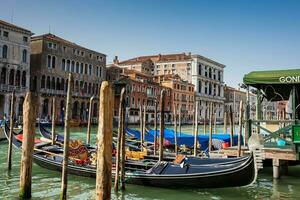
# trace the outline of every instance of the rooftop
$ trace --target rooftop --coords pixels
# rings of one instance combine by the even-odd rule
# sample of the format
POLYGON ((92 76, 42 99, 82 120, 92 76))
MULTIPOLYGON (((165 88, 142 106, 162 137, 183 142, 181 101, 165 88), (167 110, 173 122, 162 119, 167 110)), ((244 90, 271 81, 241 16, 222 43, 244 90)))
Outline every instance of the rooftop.
POLYGON ((91 51, 98 54, 102 54, 102 55, 106 56, 105 54, 97 52, 93 50, 86 48, 75 43, 62 38, 50 33, 45 34, 32 37, 31 41, 42 40, 47 39, 45 40, 50 40, 62 43, 72 47, 84 49, 88 51, 91 51))
POLYGON ((25 32, 27 34, 32 35, 31 31, 21 27, 15 25, 2 20, 0 20, 0 27, 5 27, 3 28, 7 27, 18 30, 18 31, 25 32))

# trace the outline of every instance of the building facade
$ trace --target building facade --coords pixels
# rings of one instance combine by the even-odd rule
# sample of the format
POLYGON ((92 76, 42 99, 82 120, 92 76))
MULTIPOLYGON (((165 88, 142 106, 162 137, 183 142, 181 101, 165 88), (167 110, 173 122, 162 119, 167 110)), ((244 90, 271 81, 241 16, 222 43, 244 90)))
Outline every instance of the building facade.
POLYGON ((200 107, 200 118, 208 118, 209 108, 210 103, 212 103, 214 108, 214 112, 216 115, 217 120, 222 120, 224 113, 224 82, 223 78, 225 65, 224 65, 200 55, 192 55, 192 82, 195 86, 196 99, 199 103, 200 107))
POLYGON ((155 76, 155 80, 163 86, 171 89, 171 104, 170 102, 173 119, 174 119, 174 111, 176 107, 176 110, 177 114, 181 113, 181 122, 184 123, 192 123, 194 112, 195 94, 194 89, 194 85, 186 81, 182 80, 180 76, 176 75, 169 74, 167 75, 159 75, 155 76))
POLYGON ((177 54, 161 54, 149 56, 142 56, 119 62, 118 59, 115 59, 115 63, 119 66, 123 68, 132 69, 138 69, 139 71, 143 71, 143 68, 136 66, 141 66, 143 62, 148 63, 143 66, 148 66, 147 71, 151 71, 151 75, 165 75, 176 74, 180 76, 182 80, 194 84, 194 90, 196 94, 196 99, 199 103, 199 113, 200 119, 208 118, 209 106, 212 101, 214 107, 214 111, 218 120, 222 120, 224 111, 224 82, 223 78, 225 65, 219 63, 203 56, 199 55, 193 55, 190 53, 181 53, 177 54))
POLYGON ((106 55, 83 47, 52 34, 47 34, 38 36, 32 38, 31 43, 32 54, 31 55, 31 85, 33 90, 40 94, 40 99, 39 118, 50 118, 52 110, 51 98, 56 97, 56 107, 57 119, 62 120, 64 115, 64 111, 68 81, 68 74, 72 73, 74 78, 72 116, 73 119, 78 119, 86 121, 88 116, 89 101, 90 97, 95 96, 92 108, 92 115, 95 119, 97 117, 99 88, 106 75, 106 55))
MULTIPOLYGON (((114 116, 116 117, 118 116, 119 100, 119 95, 123 87, 126 88, 126 98, 127 116, 126 114, 127 123, 139 123, 141 119, 140 118, 140 106, 142 105, 144 111, 144 105, 146 108, 146 123, 153 123, 155 118, 154 117, 155 106, 157 105, 158 112, 160 111, 160 95, 163 88, 166 92, 165 103, 164 111, 165 109, 165 119, 166 123, 171 122, 172 118, 171 105, 171 89, 160 85, 160 84, 153 81, 152 77, 146 74, 141 73, 134 70, 125 70, 123 76, 119 79, 114 82, 115 90, 115 105, 114 116)), ((158 113, 158 119, 160 117, 158 113)))
POLYGON ((10 111, 11 92, 15 91, 15 115, 20 117, 23 113, 23 101, 24 101, 26 92, 29 91, 30 67, 30 42, 32 33, 28 30, 0 20, 0 120, 5 116, 9 117, 10 111))

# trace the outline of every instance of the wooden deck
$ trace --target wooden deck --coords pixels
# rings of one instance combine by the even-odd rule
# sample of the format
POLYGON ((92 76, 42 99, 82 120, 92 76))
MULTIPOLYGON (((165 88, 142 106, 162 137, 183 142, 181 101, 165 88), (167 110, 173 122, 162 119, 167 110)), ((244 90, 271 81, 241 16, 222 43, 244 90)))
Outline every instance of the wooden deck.
MULTIPOLYGON (((295 151, 291 149, 287 149, 270 147, 264 147, 263 150, 263 154, 265 159, 272 159, 283 160, 290 160, 292 161, 299 160, 299 156, 295 151)), ((212 151, 211 153, 211 157, 236 157, 237 155, 237 147, 228 147, 228 148, 217 151, 212 151)), ((242 147, 241 151, 241 155, 245 155, 249 154, 249 152, 248 148, 244 147, 242 147)))

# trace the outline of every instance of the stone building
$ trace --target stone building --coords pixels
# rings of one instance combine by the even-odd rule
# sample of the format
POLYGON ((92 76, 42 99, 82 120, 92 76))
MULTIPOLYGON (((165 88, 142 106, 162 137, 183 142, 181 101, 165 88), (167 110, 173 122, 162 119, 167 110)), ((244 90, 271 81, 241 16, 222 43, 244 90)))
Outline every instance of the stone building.
POLYGON ((73 119, 87 120, 89 104, 89 98, 94 95, 96 98, 92 107, 93 118, 97 118, 99 88, 106 75, 106 55, 86 48, 52 34, 45 34, 31 38, 31 47, 32 51, 31 58, 31 82, 32 90, 37 91, 41 96, 40 101, 39 116, 42 118, 50 118, 52 109, 51 101, 52 97, 56 97, 57 101, 56 107, 57 119, 63 120, 67 88, 68 78, 68 74, 72 73, 74 77, 73 99, 72 114, 73 119))
MULTIPOLYGON (((153 123, 154 119, 154 113, 156 102, 158 106, 157 108, 159 112, 160 109, 160 95, 162 89, 166 90, 165 107, 165 119, 166 123, 171 122, 172 113, 171 112, 171 89, 166 87, 161 86, 160 84, 153 81, 153 77, 147 74, 142 73, 134 70, 125 70, 121 78, 114 82, 116 96, 115 94, 115 107, 114 116, 116 117, 118 116, 119 100, 119 95, 123 87, 127 88, 126 89, 126 95, 127 119, 127 123, 139 123, 140 119, 139 113, 141 104, 144 107, 146 104, 146 119, 147 123, 153 123)), ((158 114, 158 120, 159 118, 159 113, 158 114)))
POLYGON ((1 20, 0 21, 0 118, 1 120, 5 114, 8 118, 10 111, 10 105, 11 93, 15 91, 16 100, 15 105, 15 110, 16 116, 22 115, 23 102, 25 97, 26 92, 29 90, 30 66, 30 38, 32 34, 31 31, 25 29, 1 20))
POLYGON ((192 82, 195 86, 196 100, 200 102, 200 117, 208 118, 209 108, 210 103, 212 102, 214 107, 214 111, 216 115, 217 120, 223 120, 224 104, 224 83, 223 78, 225 65, 219 63, 208 58, 204 57, 200 55, 193 55, 192 68, 192 82))
POLYGON ((174 117, 174 104, 176 107, 176 111, 179 115, 179 111, 181 114, 181 122, 184 123, 192 123, 194 111, 195 95, 194 89, 194 85, 186 81, 182 80, 180 76, 176 75, 169 74, 167 75, 159 75, 155 76, 155 80, 163 86, 171 89, 171 101, 170 105, 171 105, 172 116, 174 117))
POLYGON ((208 117, 208 114, 210 102, 212 102, 214 106, 217 120, 222 120, 223 116, 224 108, 224 83, 223 78, 225 65, 219 63, 203 56, 189 53, 181 53, 177 54, 161 54, 149 56, 142 56, 119 62, 117 58, 113 62, 121 68, 134 69, 144 73, 145 69, 148 74, 159 75, 178 74, 182 80, 194 84, 194 90, 196 93, 196 99, 200 104, 199 108, 200 118, 208 117))

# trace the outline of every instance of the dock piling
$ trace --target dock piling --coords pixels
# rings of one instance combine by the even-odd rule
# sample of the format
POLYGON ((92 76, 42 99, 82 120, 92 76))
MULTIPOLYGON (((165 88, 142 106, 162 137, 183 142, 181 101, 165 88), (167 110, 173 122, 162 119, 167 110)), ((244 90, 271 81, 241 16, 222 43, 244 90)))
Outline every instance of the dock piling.
POLYGON ((243 112, 244 114, 243 106, 243 102, 241 99, 240 103, 239 112, 239 127, 238 142, 237 153, 237 157, 240 157, 241 155, 241 138, 242 134, 243 122, 243 112))
POLYGON ((225 135, 227 132, 227 112, 224 112, 224 130, 223 131, 225 135))
POLYGON ((14 104, 15 96, 15 92, 13 91, 11 95, 10 112, 10 125, 9 140, 8 151, 8 155, 7 160, 8 170, 11 170, 12 162, 12 142, 13 132, 14 122, 13 118, 14 114, 14 104))
POLYGON ((230 145, 232 148, 233 144, 233 140, 234 128, 234 124, 233 115, 232 108, 230 105, 229 109, 230 109, 229 113, 230 125, 230 145))
POLYGON ((55 143, 55 129, 56 113, 56 99, 54 96, 52 99, 52 124, 51 135, 52 133, 51 138, 51 144, 54 145, 55 143))
POLYGON ((195 105, 195 109, 194 114, 195 112, 195 118, 194 116, 195 120, 194 124, 195 122, 194 137, 194 156, 197 156, 197 146, 198 130, 198 110, 199 102, 196 101, 195 105))
POLYGON ((177 140, 177 112, 176 105, 174 102, 173 106, 174 116, 174 141, 175 145, 174 143, 175 147, 175 154, 176 156, 178 151, 177 140))
MULTIPOLYGON (((146 104, 144 104, 144 108, 143 119, 143 132, 142 136, 143 138, 143 142, 145 142, 145 138, 146 126, 146 104)), ((142 148, 141 150, 142 152, 144 148, 142 148)), ((141 145, 144 146, 144 145, 145 144, 141 145)))
POLYGON ((111 199, 112 169, 112 138, 113 114, 114 98, 112 89, 107 81, 103 81, 101 85, 100 96, 99 95, 100 103, 99 108, 98 131, 97 136, 98 140, 97 149, 97 160, 96 181, 96 200, 107 200, 111 199))
POLYGON ((209 109, 210 110, 209 113, 209 152, 213 151, 212 150, 212 135, 213 129, 212 125, 213 121, 212 123, 213 117, 213 105, 211 101, 209 109))
POLYGON ((161 91, 160 102, 160 134, 159 151, 159 161, 163 161, 163 153, 164 149, 163 145, 164 139, 164 113, 165 97, 165 90, 163 90, 161 91))
POLYGON ((123 134, 123 126, 124 120, 123 116, 124 110, 124 98, 125 88, 122 88, 120 96, 119 109, 119 113, 118 130, 117 145, 116 158, 115 171, 115 175, 114 188, 116 192, 118 190, 119 182, 119 177, 121 165, 121 161, 120 156, 122 152, 121 146, 123 134))
POLYGON ((92 105, 94 97, 93 95, 90 99, 89 106, 88 121, 87 129, 87 133, 86 144, 90 144, 90 137, 91 129, 92 113, 92 105))
POLYGON ((155 108, 154 113, 154 131, 155 129, 154 138, 154 155, 156 155, 157 147, 157 102, 155 102, 155 106, 154 110, 155 108))
POLYGON ((63 200, 67 199, 67 190, 68 178, 67 180, 68 173, 69 145, 69 140, 70 136, 69 129, 69 124, 71 117, 72 98, 73 82, 73 77, 71 73, 69 73, 68 81, 67 96, 65 113, 66 113, 65 117, 64 132, 64 151, 63 155, 62 172, 61 192, 60 199, 63 200))
POLYGON ((34 147, 35 129, 36 121, 36 117, 38 105, 37 106, 38 99, 39 98, 32 93, 33 92, 28 92, 26 95, 23 105, 23 129, 22 154, 21 161, 20 180, 20 184, 19 197, 23 199, 27 199, 31 198, 32 175, 32 164, 34 147))
POLYGON ((140 147, 142 152, 143 148, 143 144, 144 142, 143 137, 144 139, 143 134, 143 115, 142 108, 143 110, 142 106, 142 102, 141 101, 140 108, 140 147))

